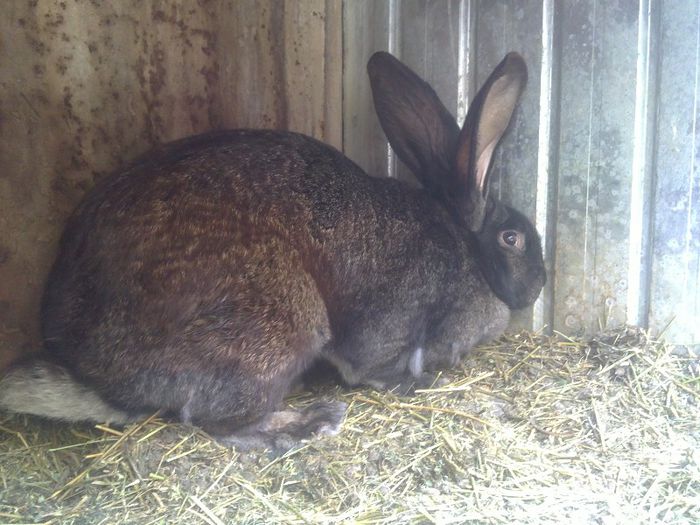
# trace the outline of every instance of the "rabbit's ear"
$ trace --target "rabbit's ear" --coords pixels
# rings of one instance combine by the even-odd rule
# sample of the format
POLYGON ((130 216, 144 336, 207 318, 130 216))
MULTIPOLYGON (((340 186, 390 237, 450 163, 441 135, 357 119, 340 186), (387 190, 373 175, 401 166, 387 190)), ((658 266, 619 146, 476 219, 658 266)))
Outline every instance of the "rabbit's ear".
POLYGON ((510 52, 495 69, 478 93, 470 107, 458 140, 455 165, 462 194, 461 211, 471 231, 481 230, 486 212, 489 187, 488 175, 495 148, 505 132, 527 80, 527 70, 525 62, 519 54, 510 52))
POLYGON ((408 166, 425 188, 432 192, 443 193, 447 182, 444 174, 449 173, 459 131, 456 121, 441 102, 432 88, 415 73, 391 54, 384 52, 377 52, 370 59, 367 66, 376 111, 381 125, 393 149, 401 160, 408 166))

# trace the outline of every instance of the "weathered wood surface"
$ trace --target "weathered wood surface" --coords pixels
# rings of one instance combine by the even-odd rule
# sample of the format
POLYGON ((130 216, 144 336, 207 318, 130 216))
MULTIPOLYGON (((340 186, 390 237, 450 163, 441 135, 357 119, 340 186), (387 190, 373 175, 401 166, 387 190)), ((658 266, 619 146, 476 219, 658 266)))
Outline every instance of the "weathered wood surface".
POLYGON ((15 356, 38 348, 38 306, 42 286, 55 252, 60 232, 68 215, 96 180, 155 144, 212 129, 245 126, 290 129, 305 132, 337 146, 342 147, 341 102, 341 4, 339 0, 228 0, 195 1, 181 0, 102 2, 83 0, 47 1, 5 0, 0 21, 0 368, 15 356))

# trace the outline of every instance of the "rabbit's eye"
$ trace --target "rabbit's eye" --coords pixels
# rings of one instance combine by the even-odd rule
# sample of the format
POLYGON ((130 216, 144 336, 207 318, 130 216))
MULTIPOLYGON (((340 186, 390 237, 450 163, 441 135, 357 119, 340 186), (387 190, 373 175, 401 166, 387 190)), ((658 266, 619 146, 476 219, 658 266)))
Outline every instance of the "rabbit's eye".
POLYGON ((502 246, 507 247, 514 247, 523 250, 525 245, 524 235, 519 232, 512 230, 506 230, 501 232, 499 241, 502 246))

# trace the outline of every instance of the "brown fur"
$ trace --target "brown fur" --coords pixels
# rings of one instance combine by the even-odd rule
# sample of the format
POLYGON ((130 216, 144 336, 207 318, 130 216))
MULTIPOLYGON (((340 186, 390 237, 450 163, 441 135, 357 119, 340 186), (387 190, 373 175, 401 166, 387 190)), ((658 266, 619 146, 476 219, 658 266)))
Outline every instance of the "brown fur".
POLYGON ((44 307, 44 333, 47 349, 112 401, 126 408, 149 406, 179 410, 188 402, 193 378, 180 385, 177 379, 187 374, 211 382, 225 370, 237 379, 233 398, 255 389, 269 407, 278 402, 288 382, 323 352, 347 365, 346 376, 353 384, 367 380, 384 364, 392 368, 398 355, 428 336, 429 306, 445 303, 444 291, 458 275, 467 275, 466 287, 486 288, 474 272, 464 236, 450 222, 441 204, 420 191, 408 189, 396 181, 369 178, 337 152, 302 135, 265 131, 232 131, 209 135, 203 147, 201 137, 172 147, 178 153, 143 162, 99 186, 80 207, 66 230, 59 258, 49 280, 44 307), (165 405, 156 401, 167 381, 175 387, 165 405))

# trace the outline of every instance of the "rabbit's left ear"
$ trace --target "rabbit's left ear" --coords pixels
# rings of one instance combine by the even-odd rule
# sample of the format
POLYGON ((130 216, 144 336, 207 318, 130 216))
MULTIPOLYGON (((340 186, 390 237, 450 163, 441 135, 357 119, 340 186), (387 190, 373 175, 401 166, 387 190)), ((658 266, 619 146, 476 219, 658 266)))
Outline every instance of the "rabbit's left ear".
POLYGON ((510 52, 495 69, 479 91, 470 107, 458 140, 455 166, 461 192, 461 211, 471 231, 480 231, 486 214, 489 186, 488 176, 495 149, 506 130, 527 80, 527 70, 525 62, 519 54, 510 52))

